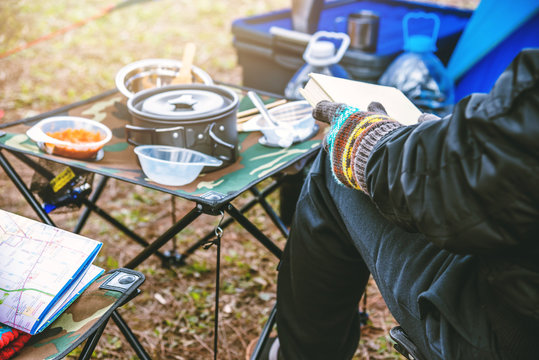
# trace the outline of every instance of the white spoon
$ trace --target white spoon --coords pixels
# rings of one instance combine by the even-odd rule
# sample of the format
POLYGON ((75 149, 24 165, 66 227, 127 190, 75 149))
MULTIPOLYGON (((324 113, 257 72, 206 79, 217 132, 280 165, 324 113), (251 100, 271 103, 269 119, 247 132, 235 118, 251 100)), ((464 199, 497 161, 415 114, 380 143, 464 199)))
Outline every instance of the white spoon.
POLYGON ((250 99, 255 106, 259 111, 262 117, 270 124, 276 127, 280 126, 279 125, 271 116, 267 110, 264 104, 258 95, 253 91, 249 91, 247 94, 250 99))

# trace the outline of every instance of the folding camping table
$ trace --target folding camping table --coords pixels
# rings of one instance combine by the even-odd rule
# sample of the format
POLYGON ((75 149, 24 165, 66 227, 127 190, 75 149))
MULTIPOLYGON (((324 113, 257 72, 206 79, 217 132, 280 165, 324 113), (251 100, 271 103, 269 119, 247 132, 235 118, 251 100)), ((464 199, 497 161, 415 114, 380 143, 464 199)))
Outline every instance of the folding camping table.
MULTIPOLYGON (((101 175, 101 179, 88 197, 84 196, 78 199, 85 207, 73 231, 79 233, 92 211, 107 221, 143 246, 141 252, 122 267, 134 269, 153 254, 160 257, 162 261, 170 263, 171 258, 158 250, 202 214, 222 217, 226 212, 230 217, 220 224, 220 229, 236 221, 279 259, 283 251, 243 214, 259 203, 284 236, 288 236, 288 230, 277 213, 266 201, 266 197, 281 186, 287 177, 284 170, 307 161, 318 151, 326 124, 319 123, 319 131, 311 138, 285 149, 264 146, 259 143, 260 132, 239 133, 239 155, 235 163, 213 172, 203 174, 192 183, 178 187, 160 185, 147 179, 139 166, 132 146, 126 142, 124 126, 130 120, 125 97, 114 89, 92 98, 56 110, 8 124, 0 124, 0 164, 7 175, 42 221, 54 225, 38 200, 3 153, 7 151, 50 181, 56 175, 33 158, 47 159, 71 168, 101 175), (147 241, 103 210, 96 203, 110 178, 116 179, 171 194, 193 204, 193 208, 154 241, 147 241), (104 157, 98 161, 81 161, 47 154, 43 152, 26 136, 25 131, 34 124, 45 118, 58 115, 81 116, 102 122, 112 130, 113 138, 104 148, 104 157), (241 194, 249 191, 254 196, 238 210, 231 202, 241 194), (259 190, 256 186, 269 177, 273 180, 264 188, 259 190)), ((212 231, 173 259, 180 263, 198 248, 216 236, 212 231)), ((253 105, 243 95, 250 89, 227 85, 240 94, 240 111, 253 105)), ((259 92, 267 102, 275 99, 272 95, 259 92)), ((120 319, 114 318, 117 324, 129 329, 120 319)))

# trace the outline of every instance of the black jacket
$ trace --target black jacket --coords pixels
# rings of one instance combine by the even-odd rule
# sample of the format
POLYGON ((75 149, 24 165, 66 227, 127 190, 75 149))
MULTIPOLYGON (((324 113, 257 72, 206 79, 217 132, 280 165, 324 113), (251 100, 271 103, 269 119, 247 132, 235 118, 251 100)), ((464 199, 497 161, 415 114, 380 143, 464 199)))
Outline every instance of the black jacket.
POLYGON ((484 277, 496 293, 507 304, 528 317, 539 319, 539 49, 524 50, 500 77, 489 94, 474 94, 460 101, 451 115, 437 121, 430 121, 397 129, 378 142, 367 163, 366 178, 369 193, 380 211, 392 221, 409 230, 424 233, 431 242, 456 253, 476 254, 480 259, 484 277))

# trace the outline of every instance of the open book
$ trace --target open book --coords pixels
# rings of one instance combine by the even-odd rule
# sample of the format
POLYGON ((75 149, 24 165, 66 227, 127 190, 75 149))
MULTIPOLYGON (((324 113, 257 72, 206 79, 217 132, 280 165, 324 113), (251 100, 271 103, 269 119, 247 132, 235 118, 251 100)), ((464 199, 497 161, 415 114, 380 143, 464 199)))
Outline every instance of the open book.
POLYGON ((0 323, 7 325, 32 335, 41 331, 66 309, 104 270, 92 264, 103 243, 1 210, 0 211, 0 323))
POLYGON ((389 116, 402 124, 409 125, 416 123, 421 112, 401 91, 396 88, 346 79, 315 73, 311 73, 309 80, 303 89, 299 89, 302 96, 314 107, 319 101, 326 100, 346 104, 360 109, 366 111, 369 104, 373 101, 381 103, 385 108, 389 116))

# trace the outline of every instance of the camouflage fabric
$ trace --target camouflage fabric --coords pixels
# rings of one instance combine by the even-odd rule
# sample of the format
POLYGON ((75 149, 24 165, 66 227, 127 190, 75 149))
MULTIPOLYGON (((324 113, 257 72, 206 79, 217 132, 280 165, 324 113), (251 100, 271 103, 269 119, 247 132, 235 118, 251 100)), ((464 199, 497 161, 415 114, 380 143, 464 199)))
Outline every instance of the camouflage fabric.
MULTIPOLYGON (((130 117, 124 96, 118 92, 113 91, 104 95, 93 98, 86 101, 38 116, 27 121, 20 121, 19 125, 3 129, 7 133, 0 137, 0 146, 5 148, 51 160, 59 163, 137 184, 162 191, 214 207, 225 204, 260 181, 315 153, 319 147, 326 125, 318 122, 320 129, 317 134, 310 139, 286 148, 272 148, 259 144, 260 132, 239 133, 239 156, 235 163, 213 172, 202 174, 192 183, 179 187, 164 186, 153 182, 146 178, 140 167, 132 146, 126 142, 124 127, 130 117), (26 130, 41 119, 58 115, 80 116, 102 122, 112 130, 113 138, 104 148, 104 158, 98 161, 81 161, 45 154, 25 134, 26 130)), ((252 105, 239 89, 234 89, 241 94, 240 111, 252 105)), ((265 97, 266 102, 272 100, 265 97)))
POLYGON ((105 273, 93 283, 50 325, 42 332, 34 336, 30 340, 17 355, 17 359, 31 360, 44 359, 61 359, 78 346, 109 318, 112 312, 126 300, 144 281, 144 275, 139 272, 122 268, 105 273), (123 288, 113 287, 100 288, 105 284, 122 276, 131 276, 136 279, 123 288))

